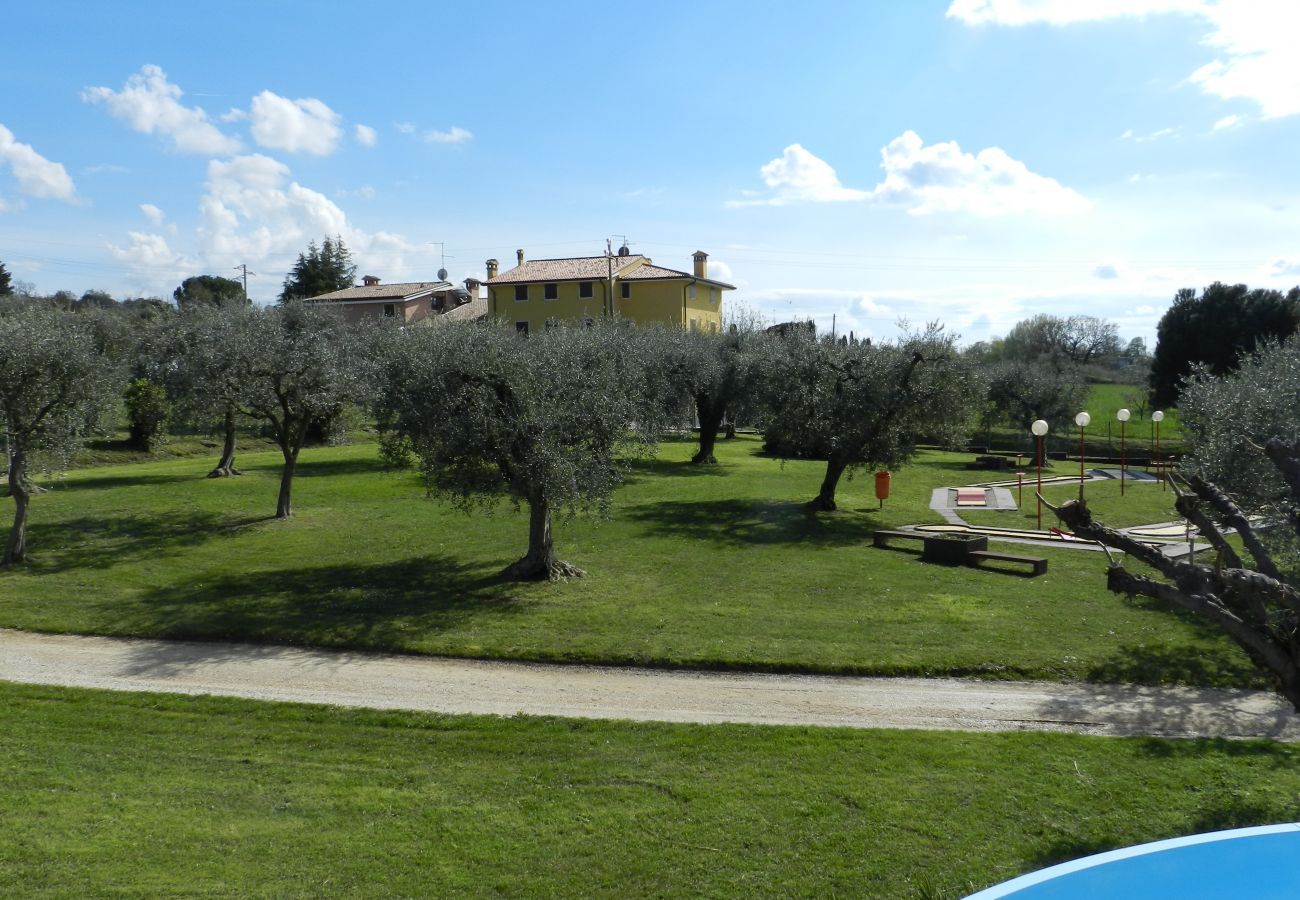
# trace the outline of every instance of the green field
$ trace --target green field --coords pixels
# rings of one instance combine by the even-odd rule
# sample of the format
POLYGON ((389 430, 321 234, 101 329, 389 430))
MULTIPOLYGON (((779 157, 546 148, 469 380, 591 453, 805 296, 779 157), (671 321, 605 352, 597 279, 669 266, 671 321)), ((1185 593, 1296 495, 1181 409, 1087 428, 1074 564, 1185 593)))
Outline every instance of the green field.
MULTIPOLYGON (((1131 418, 1124 430, 1124 442, 1131 453, 1145 455, 1153 452, 1155 435, 1149 416, 1152 410, 1148 409, 1140 413, 1130 396, 1141 391, 1136 385, 1094 384, 1083 407, 1090 413, 1091 421, 1085 432, 1085 454, 1090 457, 1111 457, 1118 459, 1121 454, 1121 429, 1115 413, 1121 408, 1130 408, 1131 418)), ((1014 429, 1002 424, 994 427, 990 434, 979 428, 974 429, 971 439, 974 444, 983 445, 990 442, 993 448, 1001 451, 1022 452, 1028 457, 1032 457, 1034 445, 1027 421, 1022 428, 1014 429)), ((1079 435, 1071 413, 1068 420, 1051 422, 1045 445, 1048 451, 1064 451, 1073 456, 1078 453, 1079 435)), ((1162 452, 1177 452, 1181 449, 1182 433, 1177 409, 1168 409, 1159 429, 1162 452)))
POLYGON ((932 487, 987 477, 964 469, 968 455, 930 453, 895 475, 893 497, 878 511, 868 477, 843 484, 840 513, 810 517, 801 504, 815 494, 823 466, 764 458, 754 438, 720 443, 718 468, 688 466, 689 441, 668 441, 658 459, 640 464, 616 497, 613 520, 576 520, 557 527, 560 555, 589 571, 589 577, 561 584, 505 584, 495 574, 525 550, 526 517, 503 504, 494 514, 468 516, 426 496, 413 474, 383 471, 373 444, 308 450, 300 461, 293 520, 272 521, 279 462, 276 453, 245 454, 242 479, 207 480, 208 458, 76 470, 32 505, 31 565, 0 574, 0 626, 51 631, 305 644, 514 659, 875 674, 930 674, 1246 685, 1260 684, 1244 654, 1204 627, 1147 603, 1131 603, 1104 590, 1104 556, 1049 550, 1050 573, 1031 581, 1003 572, 933 566, 910 552, 871 548, 872 530, 938 519, 927 507, 932 487))
POLYGON ((978 734, 743 726, 692 726, 527 718, 462 717, 363 711, 222 699, 0 686, 0 896, 176 896, 307 897, 332 896, 690 896, 952 898, 1031 869, 1116 846, 1213 829, 1300 818, 1300 749, 1267 742, 1170 741, 1035 734, 978 734))

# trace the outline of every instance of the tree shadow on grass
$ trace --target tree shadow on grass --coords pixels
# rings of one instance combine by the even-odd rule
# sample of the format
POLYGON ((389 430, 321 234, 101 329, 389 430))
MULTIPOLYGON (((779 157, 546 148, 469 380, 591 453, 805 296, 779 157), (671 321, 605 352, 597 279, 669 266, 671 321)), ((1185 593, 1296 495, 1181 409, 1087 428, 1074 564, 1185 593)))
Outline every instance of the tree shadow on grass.
POLYGON ((35 522, 28 526, 28 543, 34 567, 45 572, 57 572, 81 568, 106 568, 140 556, 161 556, 188 549, 207 541, 234 534, 247 527, 269 521, 271 517, 241 516, 189 510, 185 511, 153 511, 148 516, 84 517, 52 523, 35 522))
POLYGON ((1265 689, 1270 686, 1267 677, 1252 665, 1246 656, 1229 646, 1215 647, 1126 644, 1090 669, 1086 675, 1087 681, 1101 683, 1170 684, 1265 689))
POLYGON ((206 469, 202 472, 189 472, 181 474, 145 474, 131 473, 128 467, 122 467, 122 471, 99 476, 62 478, 41 482, 42 486, 48 488, 55 493, 75 491, 125 488, 146 486, 153 487, 164 485, 200 481, 206 476, 206 469))
POLYGON ((433 635, 476 617, 514 614, 520 601, 513 592, 514 584, 443 557, 422 557, 375 565, 344 564, 234 573, 189 584, 162 585, 143 597, 149 632, 173 640, 213 640, 261 643, 304 643, 323 646, 375 649, 407 649, 424 636, 433 635))
MULTIPOLYGON (((390 474, 401 471, 386 465, 376 452, 373 457, 365 457, 338 459, 312 459, 312 448, 306 448, 296 465, 294 478, 301 478, 380 474, 390 474)), ((282 463, 278 458, 273 468, 277 471, 282 467, 282 463)))
POLYGON ((637 506, 623 513, 626 518, 643 524, 651 533, 661 536, 684 537, 732 546, 800 543, 819 545, 849 545, 866 541, 878 525, 871 517, 853 513, 828 514, 809 512, 802 503, 732 500, 707 501, 665 501, 637 506))
POLYGON ((1297 821, 1300 816, 1300 803, 1293 797, 1264 795, 1257 791, 1251 792, 1229 789, 1224 792, 1208 796, 1205 803, 1190 814, 1188 824, 1171 833, 1164 833, 1137 839, 1110 834, 1080 836, 1060 835, 1042 846, 1028 861, 1026 869, 1031 871, 1113 850, 1158 840, 1230 829, 1297 821))
POLYGON ((640 481, 645 476, 668 477, 725 476, 731 467, 725 464, 700 465, 685 461, 670 461, 657 458, 634 459, 628 463, 628 475, 625 480, 629 483, 640 481))

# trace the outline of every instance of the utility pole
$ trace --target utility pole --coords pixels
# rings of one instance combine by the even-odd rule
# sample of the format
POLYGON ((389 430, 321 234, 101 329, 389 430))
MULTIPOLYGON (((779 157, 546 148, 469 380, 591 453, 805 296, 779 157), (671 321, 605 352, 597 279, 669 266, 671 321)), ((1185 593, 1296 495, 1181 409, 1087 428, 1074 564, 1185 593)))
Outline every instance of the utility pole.
POLYGON ((256 273, 249 272, 246 264, 242 264, 233 268, 236 270, 242 272, 243 290, 245 303, 249 302, 247 286, 247 282, 249 275, 256 275, 256 273))
POLYGON ((612 317, 614 312, 613 282, 612 279, 612 244, 611 239, 607 238, 607 250, 606 254, 607 262, 606 308, 605 317, 612 317))

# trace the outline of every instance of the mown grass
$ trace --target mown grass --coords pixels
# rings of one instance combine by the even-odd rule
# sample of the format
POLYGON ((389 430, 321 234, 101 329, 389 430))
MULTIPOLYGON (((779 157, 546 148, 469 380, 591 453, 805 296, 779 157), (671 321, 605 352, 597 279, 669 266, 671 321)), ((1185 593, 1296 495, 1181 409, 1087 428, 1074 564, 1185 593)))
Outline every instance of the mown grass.
POLYGON ((1276 743, 1093 738, 1045 734, 980 734, 745 726, 697 726, 525 718, 459 717, 0 684, 0 893, 12 896, 451 896, 952 897, 1056 862, 1124 845, 1213 829, 1295 820, 1300 815, 1300 750, 1276 743))
POLYGON ((0 626, 46 631, 288 643, 514 659, 875 674, 932 674, 1246 685, 1260 684, 1246 657, 1216 633, 1166 610, 1117 597, 1104 590, 1104 557, 1090 553, 1045 550, 1052 568, 1041 578, 923 563, 913 551, 872 549, 872 530, 938 519, 928 508, 932 486, 968 483, 983 476, 965 470, 966 455, 932 453, 895 475, 893 497, 879 510, 867 478, 843 484, 840 513, 810 516, 801 505, 816 493, 823 466, 813 462, 782 462, 761 456, 756 439, 720 443, 721 465, 707 469, 687 465, 691 442, 668 440, 658 458, 640 463, 616 496, 613 520, 576 520, 556 527, 560 555, 589 571, 589 577, 561 584, 505 584, 496 574, 526 548, 526 516, 503 505, 493 513, 468 516, 426 496, 413 474, 384 472, 373 445, 308 450, 300 461, 292 521, 272 521, 279 466, 278 453, 244 454, 242 478, 207 480, 210 458, 77 470, 32 505, 31 565, 0 573, 0 626))
MULTIPOLYGON (((1149 408, 1140 414, 1130 396, 1144 389, 1134 385, 1112 384, 1092 384, 1084 406, 1092 420, 1085 433, 1085 454, 1090 457, 1112 457, 1118 460, 1121 455, 1121 428, 1116 416, 1119 409, 1130 408, 1131 418, 1124 430, 1124 441, 1130 454, 1145 455, 1153 453, 1155 436, 1149 408)), ((972 442, 979 444, 990 443, 997 449, 1023 452, 1028 458, 1033 456, 1034 444, 1028 421, 1019 429, 1000 424, 989 432, 975 428, 972 442)), ((1045 440, 1047 451, 1064 451, 1073 456, 1078 452, 1078 431, 1071 412, 1067 420, 1049 422, 1050 430, 1045 440)), ((1182 432, 1177 409, 1167 409, 1160 427, 1161 454, 1181 451, 1182 432)))

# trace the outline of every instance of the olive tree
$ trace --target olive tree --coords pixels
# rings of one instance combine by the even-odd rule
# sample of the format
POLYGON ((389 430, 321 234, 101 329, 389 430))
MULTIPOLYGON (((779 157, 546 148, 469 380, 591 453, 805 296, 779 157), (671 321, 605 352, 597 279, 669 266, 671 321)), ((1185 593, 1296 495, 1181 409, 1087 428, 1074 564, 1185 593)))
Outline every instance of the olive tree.
POLYGON ((844 343, 797 332, 775 341, 763 365, 763 387, 770 418, 768 430, 769 445, 786 455, 809 455, 827 459, 827 468, 819 493, 808 505, 815 510, 834 510, 837 485, 846 471, 897 467, 912 457, 922 436, 948 444, 960 440, 983 391, 973 366, 956 350, 953 337, 943 334, 943 327, 934 322, 918 333, 905 330, 896 342, 844 343))
POLYGON ((94 318, 35 304, 17 304, 0 310, 0 421, 3 425, 8 457, 8 490, 15 503, 15 514, 0 564, 6 567, 26 559, 26 526, 33 487, 28 471, 37 460, 56 468, 65 464, 68 457, 116 399, 120 382, 118 365, 106 350, 106 343, 94 318))
MULTIPOLYGON (((282 306, 241 310, 214 326, 226 344, 216 361, 221 377, 231 379, 236 412, 266 423, 284 458, 275 518, 284 519, 292 515, 291 491, 296 464, 312 421, 333 413, 343 403, 364 401, 370 392, 370 382, 354 336, 334 310, 290 301, 282 306)), ((222 402, 224 386, 213 392, 214 402, 222 402)))
POLYGON ((736 327, 726 332, 683 331, 677 328, 660 333, 662 364, 670 379, 694 406, 699 422, 699 448, 690 461, 696 465, 717 464, 714 452, 717 436, 725 421, 732 419, 750 399, 754 390, 765 334, 751 328, 736 327))
POLYGON ((1088 392, 1088 387, 1078 367, 1062 358, 1041 357, 1033 360, 1011 360, 994 364, 987 370, 988 400, 994 414, 1009 424, 1018 428, 1040 418, 1050 421, 1070 420, 1082 407, 1088 392))
POLYGON ((1207 620, 1236 642, 1275 682, 1278 691, 1300 712, 1300 531, 1300 345, 1294 340, 1285 346, 1274 345, 1244 360, 1236 374, 1221 376, 1200 368, 1185 386, 1180 407, 1189 454, 1180 470, 1177 510, 1197 527, 1212 549, 1209 560, 1175 559, 1093 519, 1085 502, 1066 502, 1057 515, 1079 535, 1125 553, 1162 577, 1132 572, 1112 557, 1107 584, 1111 591, 1154 598, 1207 620))
POLYGON ((396 333, 377 406, 386 457, 400 463, 415 457, 430 493, 445 496, 467 511, 506 496, 530 509, 528 552, 501 573, 508 579, 555 579, 583 575, 581 570, 555 556, 551 519, 554 512, 605 514, 630 457, 652 450, 664 416, 662 398, 645 389, 646 375, 653 375, 654 343, 621 324, 598 322, 592 327, 560 327, 526 337, 496 323, 460 323, 396 333))

